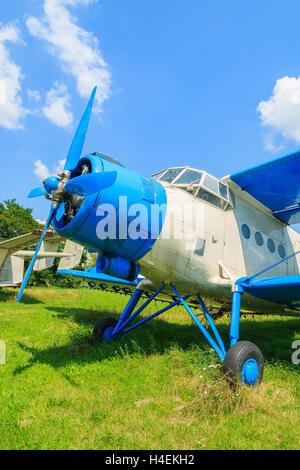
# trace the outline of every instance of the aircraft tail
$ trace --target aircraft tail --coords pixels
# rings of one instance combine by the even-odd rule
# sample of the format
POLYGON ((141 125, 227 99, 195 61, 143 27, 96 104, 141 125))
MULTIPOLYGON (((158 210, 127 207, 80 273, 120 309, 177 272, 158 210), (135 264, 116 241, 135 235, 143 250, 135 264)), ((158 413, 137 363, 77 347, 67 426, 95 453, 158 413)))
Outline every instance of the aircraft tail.
POLYGON ((58 268, 58 270, 63 269, 73 269, 79 266, 82 256, 84 248, 84 247, 80 245, 69 240, 67 240, 65 244, 64 254, 67 254, 63 257, 60 261, 58 268), (71 254, 68 256, 66 255, 71 254))
POLYGON ((8 256, 2 264, 0 271, 0 287, 5 286, 13 286, 17 285, 23 281, 24 263, 24 259, 16 256, 8 256))

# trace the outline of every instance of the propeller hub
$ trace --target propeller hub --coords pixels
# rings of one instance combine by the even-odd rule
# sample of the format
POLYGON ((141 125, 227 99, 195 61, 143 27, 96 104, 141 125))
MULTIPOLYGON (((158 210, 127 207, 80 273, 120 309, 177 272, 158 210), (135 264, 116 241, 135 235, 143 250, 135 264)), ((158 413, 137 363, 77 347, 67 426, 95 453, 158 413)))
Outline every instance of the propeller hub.
POLYGON ((44 187, 48 194, 49 192, 49 194, 53 191, 57 190, 60 181, 59 178, 56 176, 50 176, 42 183, 44 183, 44 187))

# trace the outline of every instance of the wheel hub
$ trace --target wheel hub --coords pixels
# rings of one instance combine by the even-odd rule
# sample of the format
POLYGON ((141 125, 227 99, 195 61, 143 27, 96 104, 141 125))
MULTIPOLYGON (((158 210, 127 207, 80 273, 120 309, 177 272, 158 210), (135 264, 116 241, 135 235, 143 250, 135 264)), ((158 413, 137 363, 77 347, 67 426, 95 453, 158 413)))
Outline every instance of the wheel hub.
POLYGON ((112 334, 115 328, 113 327, 109 327, 107 328, 106 328, 103 334, 103 340, 107 342, 109 342, 113 340, 114 338, 112 334))
POLYGON ((259 370, 258 369, 258 365, 256 360, 254 359, 251 359, 247 360, 243 367, 242 372, 242 380, 244 384, 250 385, 254 385, 257 379, 259 370))

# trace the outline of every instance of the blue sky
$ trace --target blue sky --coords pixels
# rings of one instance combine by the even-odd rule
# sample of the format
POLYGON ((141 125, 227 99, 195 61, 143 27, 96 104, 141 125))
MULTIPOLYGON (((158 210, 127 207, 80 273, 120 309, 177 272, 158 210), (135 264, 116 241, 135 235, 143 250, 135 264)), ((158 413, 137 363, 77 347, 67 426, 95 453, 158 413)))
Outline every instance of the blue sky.
POLYGON ((43 198, 29 201, 26 197, 31 188, 36 187, 43 172, 53 173, 65 157, 77 124, 94 83, 101 87, 89 131, 84 152, 99 150, 116 158, 130 168, 148 175, 170 166, 187 165, 202 168, 220 177, 271 159, 299 148, 300 138, 300 87, 299 32, 300 3, 296 0, 266 0, 262 1, 218 0, 98 0, 13 0, 0 3, 0 137, 1 147, 0 200, 15 198, 26 207, 32 207, 36 218, 45 219, 50 207, 43 198))

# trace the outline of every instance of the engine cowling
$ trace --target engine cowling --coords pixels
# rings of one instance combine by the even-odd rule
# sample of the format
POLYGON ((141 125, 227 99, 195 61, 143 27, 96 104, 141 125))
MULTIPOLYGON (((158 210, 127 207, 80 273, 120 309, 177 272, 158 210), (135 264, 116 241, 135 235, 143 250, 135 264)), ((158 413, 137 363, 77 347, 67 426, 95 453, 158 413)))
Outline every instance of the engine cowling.
POLYGON ((150 178, 141 175, 124 167, 117 162, 100 154, 93 154, 80 159, 76 168, 72 173, 71 178, 80 175, 84 171, 93 173, 113 171, 117 172, 116 183, 109 187, 84 198, 79 198, 70 195, 60 206, 53 221, 54 229, 62 236, 77 242, 96 252, 105 254, 109 256, 117 256, 133 262, 139 260, 150 251, 162 229, 165 217, 165 210, 167 200, 165 190, 161 184, 150 178), (111 233, 105 233, 105 225, 110 229, 114 223, 116 229, 111 233), (133 227, 137 228, 137 218, 139 218, 139 233, 133 233, 133 227), (143 217, 138 213, 139 206, 143 213, 143 217), (158 215, 153 217, 153 213, 158 215))

